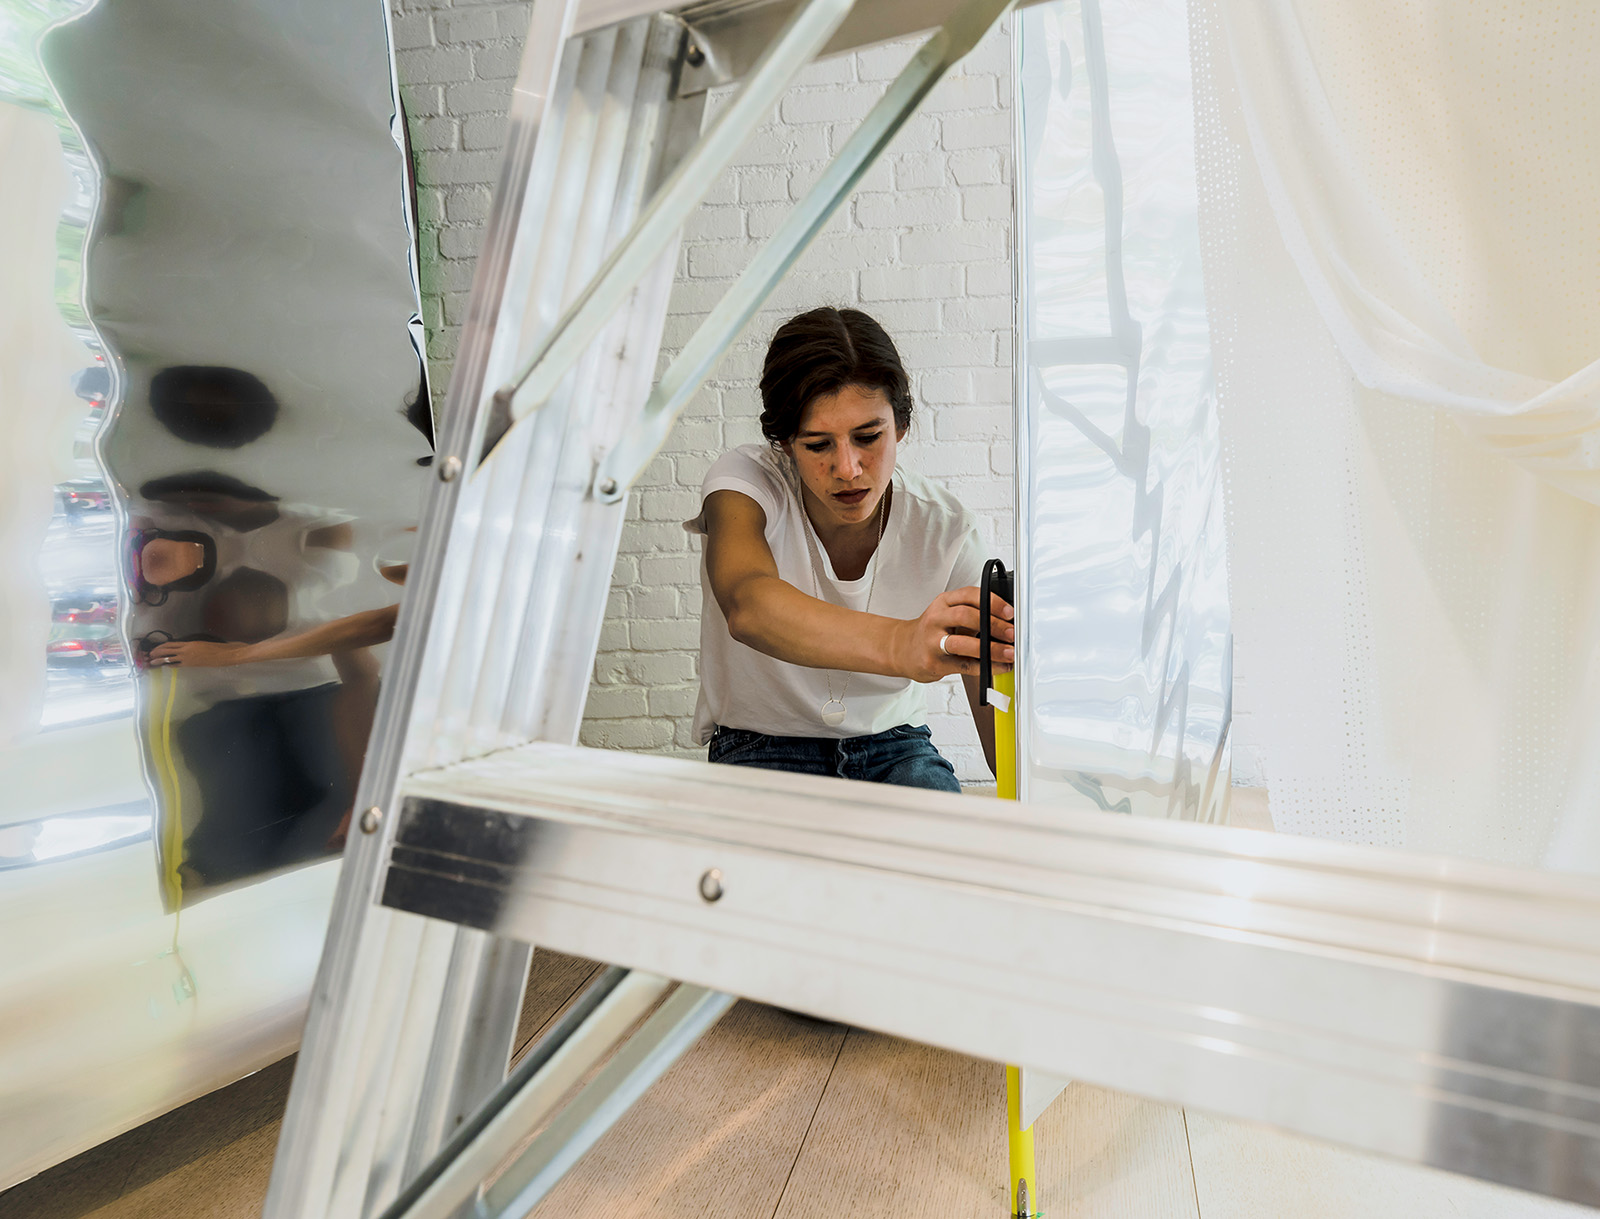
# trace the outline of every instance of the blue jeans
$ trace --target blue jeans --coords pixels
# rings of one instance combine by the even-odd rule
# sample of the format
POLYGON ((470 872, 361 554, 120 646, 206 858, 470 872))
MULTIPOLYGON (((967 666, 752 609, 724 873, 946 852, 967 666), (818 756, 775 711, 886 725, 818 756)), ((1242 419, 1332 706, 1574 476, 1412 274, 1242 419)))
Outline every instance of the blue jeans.
POLYGON ((877 734, 846 738, 783 737, 718 726, 709 744, 709 762, 745 766, 955 792, 962 790, 951 765, 933 746, 929 727, 902 725, 877 734))

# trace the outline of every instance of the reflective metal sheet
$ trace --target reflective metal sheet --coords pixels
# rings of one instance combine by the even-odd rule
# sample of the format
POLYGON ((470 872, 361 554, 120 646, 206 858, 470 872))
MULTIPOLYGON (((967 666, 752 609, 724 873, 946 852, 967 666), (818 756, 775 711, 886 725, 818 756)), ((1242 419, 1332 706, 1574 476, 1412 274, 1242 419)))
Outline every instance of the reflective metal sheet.
POLYGON ((1062 0, 1023 11, 1016 18, 1017 199, 1019 534, 1019 783, 1023 799, 1081 804, 1085 794, 1105 810, 1206 820, 1222 817, 1228 792, 1231 650, 1216 405, 1200 258, 1186 5, 1179 0, 1134 5, 1126 0, 1062 0))
POLYGON ((95 4, 0 0, 0 430, 0 539, 11 575, 0 608, 0 1116, 0 1187, 290 1050, 327 919, 334 865, 292 871, 335 854, 348 817, 432 445, 407 186, 384 6, 369 0, 297 5, 231 0, 199 10, 168 0, 95 4))

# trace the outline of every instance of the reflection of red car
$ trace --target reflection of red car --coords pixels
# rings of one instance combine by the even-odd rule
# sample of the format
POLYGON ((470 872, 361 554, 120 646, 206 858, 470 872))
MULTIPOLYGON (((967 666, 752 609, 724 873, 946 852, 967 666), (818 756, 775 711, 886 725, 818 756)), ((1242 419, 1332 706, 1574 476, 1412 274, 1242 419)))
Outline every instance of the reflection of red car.
POLYGON ((47 663, 63 667, 96 669, 109 666, 122 666, 125 662, 125 653, 119 639, 109 637, 102 639, 63 639, 47 643, 47 663))
POLYGON ((70 518, 77 519, 92 514, 112 511, 112 502, 109 492, 103 483, 87 480, 58 483, 56 490, 60 500, 61 511, 70 518))
POLYGON ((58 601, 53 608, 53 622, 65 624, 110 624, 117 620, 117 602, 111 598, 97 598, 78 602, 58 601))

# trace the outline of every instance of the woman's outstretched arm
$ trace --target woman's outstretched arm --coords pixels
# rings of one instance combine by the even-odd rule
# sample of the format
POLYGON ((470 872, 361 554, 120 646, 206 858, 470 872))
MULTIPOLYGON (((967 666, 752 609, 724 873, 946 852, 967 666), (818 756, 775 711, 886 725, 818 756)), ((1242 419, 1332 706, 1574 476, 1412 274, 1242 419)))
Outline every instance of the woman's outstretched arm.
MULTIPOLYGON (((765 537, 766 513, 753 499, 735 490, 714 491, 705 501, 706 559, 711 588, 734 639, 777 659, 802 666, 903 677, 924 683, 955 673, 978 673, 979 592, 975 587, 955 590, 939 595, 917 619, 898 619, 848 610, 804 593, 781 578, 765 537), (947 653, 938 644, 947 635, 947 653)), ((1008 669, 1013 658, 1011 610, 999 597, 992 597, 992 661, 1001 672, 1008 669)))
POLYGON ((398 613, 398 604, 341 618, 294 635, 279 635, 254 644, 198 641, 168 641, 151 650, 151 663, 158 665, 175 664, 188 667, 223 667, 272 660, 313 657, 381 644, 392 638, 398 613))

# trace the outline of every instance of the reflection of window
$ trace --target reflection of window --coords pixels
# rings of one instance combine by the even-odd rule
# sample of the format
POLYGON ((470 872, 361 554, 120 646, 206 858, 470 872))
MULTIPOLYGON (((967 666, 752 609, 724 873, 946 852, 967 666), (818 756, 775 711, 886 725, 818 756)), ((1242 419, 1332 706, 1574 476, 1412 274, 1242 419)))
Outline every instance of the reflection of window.
POLYGON ((0 826, 0 870, 64 860, 142 840, 150 836, 154 820, 148 802, 141 801, 0 826))
MULTIPOLYGON (((50 624, 45 646, 46 676, 40 726, 49 730, 129 714, 133 705, 132 671, 120 626, 121 608, 115 566, 116 513, 110 489, 100 476, 71 479, 55 486, 54 508, 39 566, 50 602, 50 624)), ((86 370, 104 377, 102 367, 86 370)))

